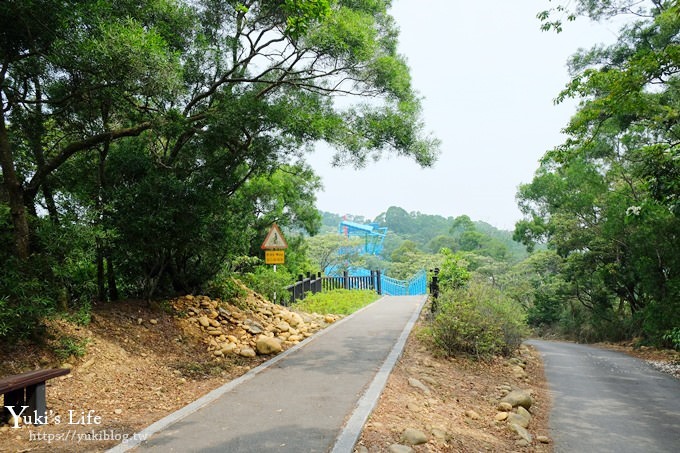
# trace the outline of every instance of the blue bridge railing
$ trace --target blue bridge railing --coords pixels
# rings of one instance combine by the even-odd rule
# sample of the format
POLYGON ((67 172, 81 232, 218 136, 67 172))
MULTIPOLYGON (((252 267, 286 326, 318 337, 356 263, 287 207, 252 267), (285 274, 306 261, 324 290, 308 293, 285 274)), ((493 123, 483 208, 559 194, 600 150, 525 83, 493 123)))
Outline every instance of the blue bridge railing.
POLYGON ((382 293, 386 295, 400 296, 407 295, 424 295, 427 291, 427 273, 423 269, 408 280, 399 280, 383 275, 381 277, 381 281, 382 293))

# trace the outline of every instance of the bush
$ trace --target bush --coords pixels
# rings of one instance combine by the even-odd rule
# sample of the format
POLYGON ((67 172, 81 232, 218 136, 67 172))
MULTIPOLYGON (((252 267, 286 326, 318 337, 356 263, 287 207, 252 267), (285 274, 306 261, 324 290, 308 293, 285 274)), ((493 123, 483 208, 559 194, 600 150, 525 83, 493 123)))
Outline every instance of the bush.
POLYGON ((448 356, 463 354, 486 358, 500 354, 507 356, 519 346, 528 332, 523 311, 517 303, 506 297, 498 290, 486 284, 474 282, 465 288, 445 291, 440 297, 441 308, 427 332, 436 346, 448 356))
POLYGON ((676 350, 680 350, 680 326, 668 331, 663 335, 663 339, 672 345, 676 350))

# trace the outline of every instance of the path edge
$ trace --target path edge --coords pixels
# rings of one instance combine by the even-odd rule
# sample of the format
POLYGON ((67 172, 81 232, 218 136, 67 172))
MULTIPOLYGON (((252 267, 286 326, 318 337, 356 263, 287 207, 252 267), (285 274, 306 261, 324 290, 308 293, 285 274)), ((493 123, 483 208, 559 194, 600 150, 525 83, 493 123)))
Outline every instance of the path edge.
POLYGON ((337 438, 331 453, 345 453, 354 451, 354 447, 360 436, 364 426, 370 415, 376 407, 378 399, 382 392, 393 369, 403 352, 405 345, 412 330, 420 316, 423 308, 428 299, 427 295, 423 295, 418 307, 414 312, 404 328, 398 340, 395 344, 371 383, 358 402, 351 416, 345 424, 337 438))
MULTIPOLYGON (((371 306, 389 296, 383 295, 378 299, 362 308, 334 323, 278 355, 254 368, 243 375, 230 381, 215 389, 176 411, 169 414, 136 433, 129 435, 128 439, 105 451, 107 453, 125 453, 142 444, 152 436, 208 405, 235 388, 239 385, 248 381, 263 371, 277 363, 281 360, 324 335, 338 326, 351 319, 371 306)), ((416 311, 420 312, 421 307, 416 311)))

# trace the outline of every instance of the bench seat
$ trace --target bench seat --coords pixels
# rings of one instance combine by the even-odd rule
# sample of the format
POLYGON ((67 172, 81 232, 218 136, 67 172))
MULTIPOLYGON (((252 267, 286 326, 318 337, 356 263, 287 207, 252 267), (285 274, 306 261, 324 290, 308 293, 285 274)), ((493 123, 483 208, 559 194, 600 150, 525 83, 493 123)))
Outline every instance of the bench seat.
POLYGON ((62 369, 51 369, 30 371, 16 375, 12 375, 0 378, 0 394, 4 394, 3 415, 2 419, 8 419, 11 414, 4 406, 14 406, 17 414, 21 411, 21 406, 29 406, 24 413, 32 417, 35 415, 42 416, 46 414, 46 399, 45 382, 50 379, 70 373, 70 369, 60 368, 62 369))

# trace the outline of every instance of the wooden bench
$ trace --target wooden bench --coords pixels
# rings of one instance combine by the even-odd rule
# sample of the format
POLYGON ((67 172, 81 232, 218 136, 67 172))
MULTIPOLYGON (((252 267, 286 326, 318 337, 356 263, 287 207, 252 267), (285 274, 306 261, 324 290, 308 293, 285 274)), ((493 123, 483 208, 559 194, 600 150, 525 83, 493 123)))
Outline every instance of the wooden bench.
POLYGON ((70 369, 61 368, 63 369, 51 369, 31 371, 16 375, 12 375, 0 378, 0 394, 4 394, 4 402, 3 406, 2 419, 8 420, 11 414, 4 406, 14 406, 14 412, 18 415, 23 406, 28 406, 24 414, 32 417, 36 414, 42 417, 46 412, 46 389, 45 384, 47 380, 70 373, 70 369))

